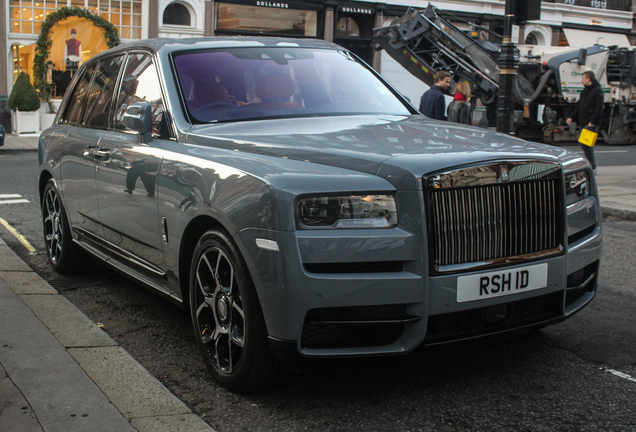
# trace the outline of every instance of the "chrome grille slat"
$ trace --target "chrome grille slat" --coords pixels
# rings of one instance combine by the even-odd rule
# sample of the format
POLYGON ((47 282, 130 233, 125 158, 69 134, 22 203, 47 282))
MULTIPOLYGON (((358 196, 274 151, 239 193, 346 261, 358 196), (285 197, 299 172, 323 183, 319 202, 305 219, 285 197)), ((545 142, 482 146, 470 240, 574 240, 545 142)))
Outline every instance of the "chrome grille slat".
POLYGON ((431 249, 434 254, 433 262, 436 267, 477 262, 483 262, 553 250, 560 246, 556 218, 559 213, 557 207, 556 180, 548 179, 473 187, 453 189, 435 190, 430 191, 432 245, 431 249))

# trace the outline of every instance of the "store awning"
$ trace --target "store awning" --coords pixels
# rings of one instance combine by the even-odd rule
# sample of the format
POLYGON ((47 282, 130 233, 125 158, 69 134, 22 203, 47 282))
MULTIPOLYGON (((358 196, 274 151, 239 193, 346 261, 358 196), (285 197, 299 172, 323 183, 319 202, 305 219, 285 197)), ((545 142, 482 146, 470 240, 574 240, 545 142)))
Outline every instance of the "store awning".
POLYGON ((602 32, 582 30, 564 28, 563 30, 570 46, 575 47, 589 47, 598 44, 606 46, 618 45, 620 47, 630 47, 631 45, 626 35, 622 34, 602 32))

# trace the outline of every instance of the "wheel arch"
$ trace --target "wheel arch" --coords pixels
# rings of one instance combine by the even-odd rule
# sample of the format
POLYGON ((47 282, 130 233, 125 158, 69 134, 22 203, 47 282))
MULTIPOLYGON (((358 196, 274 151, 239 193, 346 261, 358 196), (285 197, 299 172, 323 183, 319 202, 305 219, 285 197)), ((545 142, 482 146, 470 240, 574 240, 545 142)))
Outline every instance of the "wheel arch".
POLYGON ((192 259, 196 245, 203 234, 208 231, 215 228, 219 228, 227 231, 219 221, 210 216, 204 215, 193 218, 186 227, 183 233, 179 250, 179 283, 183 305, 186 310, 190 309, 189 299, 190 279, 190 270, 192 259))
POLYGON ((38 188, 39 193, 40 207, 42 204, 43 197, 44 195, 44 191, 49 180, 53 179, 53 175, 48 171, 46 170, 42 170, 39 177, 38 188))
POLYGON ((179 249, 179 287, 181 291, 182 304, 185 310, 189 310, 190 269, 195 248, 200 238, 207 232, 214 229, 224 232, 230 240, 234 243, 241 258, 244 262, 255 289, 256 295, 259 299, 259 304, 261 299, 256 281, 251 272, 251 263, 249 258, 246 254, 246 250, 239 237, 233 236, 229 230, 220 221, 209 215, 200 215, 191 220, 186 227, 181 237, 181 243, 179 249))

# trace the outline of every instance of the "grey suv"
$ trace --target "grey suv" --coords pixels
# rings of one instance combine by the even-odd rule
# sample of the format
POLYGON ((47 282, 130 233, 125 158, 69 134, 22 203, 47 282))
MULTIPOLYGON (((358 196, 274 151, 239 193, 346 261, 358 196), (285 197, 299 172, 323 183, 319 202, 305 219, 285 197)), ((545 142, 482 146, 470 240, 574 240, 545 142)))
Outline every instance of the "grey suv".
POLYGON ((601 245, 601 222, 595 178, 587 162, 573 153, 476 128, 425 119, 383 79, 348 50, 325 41, 258 38, 211 38, 143 41, 114 48, 83 64, 67 91, 54 125, 41 134, 39 183, 45 239, 51 264, 59 273, 75 270, 86 252, 190 310, 196 338, 208 367, 223 385, 238 392, 268 385, 283 375, 292 359, 397 354, 450 342, 525 331, 562 321, 589 303, 596 293, 601 245))

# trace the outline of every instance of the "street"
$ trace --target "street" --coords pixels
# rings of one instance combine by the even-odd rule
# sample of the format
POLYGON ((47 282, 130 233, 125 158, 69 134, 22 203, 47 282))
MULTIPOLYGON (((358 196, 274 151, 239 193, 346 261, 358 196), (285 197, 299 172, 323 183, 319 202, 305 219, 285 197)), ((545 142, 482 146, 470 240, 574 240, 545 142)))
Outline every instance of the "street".
MULTIPOLYGON (((104 325, 106 332, 197 414, 219 432, 232 431, 500 431, 617 431, 636 430, 636 270, 636 222, 604 219, 604 244, 598 295, 589 307, 567 321, 518 338, 476 346, 464 346, 407 356, 313 362, 295 370, 287 380, 278 386, 247 395, 234 394, 218 386, 205 367, 195 342, 188 313, 129 281, 104 265, 95 263, 77 276, 59 276, 51 271, 44 249, 36 181, 38 169, 36 152, 0 153, 0 217, 24 236, 37 252, 31 253, 17 237, 0 224, 0 237, 41 276, 94 321, 104 325)), ((596 149, 598 166, 613 167, 636 166, 636 146, 600 146, 596 149)), ((598 181, 610 184, 613 178, 609 174, 598 181)))

